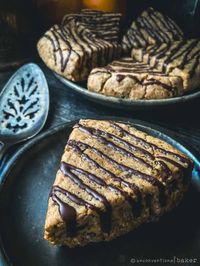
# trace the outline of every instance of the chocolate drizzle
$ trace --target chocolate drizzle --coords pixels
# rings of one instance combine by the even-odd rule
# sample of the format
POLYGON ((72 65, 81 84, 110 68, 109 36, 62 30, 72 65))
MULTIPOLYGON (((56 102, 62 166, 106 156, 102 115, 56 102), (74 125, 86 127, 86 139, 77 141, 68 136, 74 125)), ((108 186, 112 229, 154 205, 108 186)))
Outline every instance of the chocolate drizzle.
POLYGON ((176 95, 177 89, 178 88, 173 87, 158 80, 153 79, 149 79, 143 84, 147 86, 150 85, 156 85, 160 86, 166 90, 167 90, 173 93, 173 95, 176 95))
POLYGON ((119 39, 119 27, 121 18, 121 14, 118 13, 104 12, 96 10, 84 9, 80 13, 79 18, 81 22, 81 23, 99 38, 104 40, 117 42, 119 39))
POLYGON ((130 57, 124 57, 119 60, 116 60, 111 63, 103 68, 104 69, 111 72, 116 73, 132 74, 137 73, 143 73, 161 75, 165 75, 164 73, 160 71, 153 68, 147 64, 139 63, 141 62, 136 62, 130 57))
POLYGON ((65 36, 61 31, 61 29, 57 26, 55 26, 51 28, 51 30, 44 35, 44 38, 48 39, 53 47, 53 52, 54 62, 56 66, 58 63, 58 58, 60 58, 60 61, 59 61, 61 68, 61 72, 64 72, 66 68, 68 62, 72 51, 79 57, 78 53, 75 52, 65 36), (69 47, 70 48, 68 52, 69 53, 64 53, 64 52, 61 47, 60 40, 64 41, 69 47), (57 52, 59 53, 59 57, 57 56, 57 52))
POLYGON ((70 192, 63 189, 58 186, 54 186, 52 189, 51 193, 50 195, 55 204, 57 204, 59 208, 59 212, 60 214, 62 219, 66 224, 67 233, 71 236, 75 235, 76 231, 76 212, 75 208, 71 206, 65 202, 60 199, 56 194, 56 192, 62 193, 63 194, 68 197, 73 201, 78 202, 76 201, 82 200, 81 199, 71 193, 70 192))

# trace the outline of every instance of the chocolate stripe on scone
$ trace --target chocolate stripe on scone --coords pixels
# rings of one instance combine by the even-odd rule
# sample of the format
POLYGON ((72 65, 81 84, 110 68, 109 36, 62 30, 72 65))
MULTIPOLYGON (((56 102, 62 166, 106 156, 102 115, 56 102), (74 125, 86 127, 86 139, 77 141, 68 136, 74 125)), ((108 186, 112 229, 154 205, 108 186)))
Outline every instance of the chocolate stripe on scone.
MULTIPOLYGON (((66 223, 67 233, 71 236, 75 235, 77 231, 76 216, 77 216, 76 209, 60 199, 56 194, 56 192, 57 192, 61 193, 67 197, 72 201, 79 205, 83 205, 87 208, 94 210, 99 215, 101 223, 102 230, 109 233, 111 224, 110 218, 111 212, 111 207, 107 201, 104 197, 102 197, 104 201, 103 202, 106 207, 106 211, 103 211, 90 203, 70 192, 55 185, 52 189, 51 193, 51 197, 53 201, 57 204, 59 208, 59 212, 64 222, 66 223)), ((63 163, 61 164, 62 170, 64 175, 71 176, 71 171, 69 175, 69 170, 63 163)), ((76 178, 75 176, 74 174, 74 178, 76 178)))
POLYGON ((63 221, 66 222, 67 228, 67 234, 68 232, 69 236, 73 236, 76 232, 76 209, 60 199, 56 194, 56 192, 62 193, 70 199, 78 204, 81 204, 79 203, 83 200, 70 192, 58 186, 53 186, 51 191, 50 196, 55 204, 57 204, 59 208, 59 212, 61 216, 63 221))
MULTIPOLYGON (((85 184, 75 173, 70 170, 74 168, 74 167, 64 162, 61 162, 60 169, 64 175, 68 177, 82 189, 93 197, 97 200, 102 202, 104 206, 105 210, 104 213, 99 209, 92 205, 96 212, 100 213, 100 216, 104 216, 99 218, 101 218, 101 224, 104 231, 108 233, 110 231, 111 223, 110 219, 111 211, 111 207, 108 201, 104 196, 99 193, 94 189, 93 189, 88 185, 85 184)), ((85 202, 86 207, 87 206, 87 202, 85 202)))
MULTIPOLYGON (((153 25, 154 23, 153 27, 157 28, 158 32, 165 37, 166 42, 170 42, 170 40, 178 40, 183 37, 183 33, 182 31, 172 19, 167 16, 165 16, 159 12, 156 11, 152 8, 148 8, 146 11, 150 18, 150 22, 152 19, 153 25), (166 30, 167 29, 169 30, 166 30)), ((162 40, 161 38, 160 41, 162 40)), ((144 19, 144 16, 143 17, 144 19)))
POLYGON ((53 54, 55 65, 57 66, 59 61, 59 63, 61 67, 61 72, 64 72, 65 69, 69 60, 71 53, 72 52, 77 53, 75 54, 79 57, 78 53, 75 52, 68 41, 67 40, 64 35, 63 35, 58 31, 60 30, 58 26, 54 26, 51 30, 44 35, 44 39, 45 38, 50 41, 52 46, 53 46, 53 54), (69 47, 69 49, 67 53, 66 52, 65 54, 61 48, 60 40, 63 40, 69 47), (58 56, 59 53, 59 58, 58 56))
MULTIPOLYGON (((105 67, 106 70, 110 72, 120 73, 124 72, 125 74, 136 73, 145 73, 152 74, 165 75, 164 73, 158 70, 154 69, 148 65, 146 64, 136 62, 131 58, 127 57, 117 60, 113 61, 113 62, 105 67)), ((92 74, 96 73, 95 72, 92 71, 92 74)), ((103 68, 102 70, 104 70, 103 68)))
POLYGON ((122 41, 122 45, 125 52, 129 52, 132 47, 145 47, 151 44, 169 43, 174 41, 183 39, 183 33, 180 29, 176 24, 176 23, 166 16, 157 11, 152 8, 148 8, 133 22, 130 28, 124 36, 122 41))
POLYGON ((82 51, 82 64, 90 68, 92 68, 92 61, 93 47, 88 40, 89 39, 94 37, 91 34, 88 39, 87 36, 87 35, 84 29, 84 28, 81 27, 75 31, 71 30, 71 27, 65 27, 63 24, 62 27, 62 33, 66 35, 66 39, 68 37, 70 37, 74 43, 78 46, 80 50, 78 51, 82 51), (85 34, 85 38, 83 37, 85 34), (91 61, 90 59, 91 57, 91 61))
POLYGON ((110 122, 112 127, 113 127, 121 133, 122 133, 126 136, 130 137, 133 141, 145 148, 152 148, 155 154, 156 151, 156 156, 154 153, 154 155, 156 159, 156 163, 160 164, 162 168, 165 171, 166 175, 164 175, 163 179, 164 181, 167 177, 171 176, 172 173, 169 168, 166 164, 166 162, 169 163, 175 167, 181 172, 182 172, 183 176, 184 183, 187 183, 188 179, 186 176, 185 172, 187 168, 192 169, 193 165, 191 160, 188 158, 181 156, 181 155, 168 150, 166 150, 154 144, 136 136, 135 134, 130 133, 121 127, 117 124, 112 122, 110 122))
POLYGON ((121 14, 117 13, 105 12, 96 10, 84 9, 81 12, 80 16, 80 20, 83 25, 87 28, 91 30, 97 37, 104 40, 117 42, 119 39, 119 29, 121 17, 121 14))

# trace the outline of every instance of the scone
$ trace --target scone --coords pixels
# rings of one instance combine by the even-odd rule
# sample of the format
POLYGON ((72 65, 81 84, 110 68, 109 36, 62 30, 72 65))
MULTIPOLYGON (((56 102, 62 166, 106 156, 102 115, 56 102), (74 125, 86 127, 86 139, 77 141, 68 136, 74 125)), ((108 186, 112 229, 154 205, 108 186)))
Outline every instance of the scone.
POLYGON ((74 127, 66 146, 61 161, 60 167, 57 173, 55 181, 51 190, 48 204, 48 208, 45 225, 45 238, 53 244, 66 245, 70 247, 83 246, 91 242, 109 241, 134 229, 140 225, 158 218, 159 216, 175 207, 179 203, 188 187, 191 179, 192 161, 180 152, 167 143, 138 130, 127 124, 109 121, 89 120, 81 120, 74 127))
POLYGON ((146 47, 151 44, 155 44, 168 43, 178 40, 183 40, 183 32, 173 20, 159 12, 150 7, 144 11, 142 13, 137 19, 133 21, 131 26, 127 32, 124 36, 122 40, 122 46, 125 53, 130 53, 133 47, 146 47))
POLYGON ((161 71, 155 69, 146 64, 136 62, 130 57, 125 57, 118 60, 116 60, 104 67, 98 68, 94 68, 91 72, 88 78, 87 88, 91 91, 96 92, 109 96, 113 96, 123 98, 128 98, 133 100, 146 99, 163 99, 183 95, 183 86, 181 78, 176 76, 170 76, 161 71))
POLYGON ((37 47, 40 56, 48 67, 53 70, 57 73, 72 81, 81 81, 86 80, 92 68, 104 65, 108 63, 119 56, 121 49, 120 45, 116 42, 110 42, 103 39, 97 38, 95 34, 84 26, 80 21, 80 15, 73 14, 65 16, 61 26, 56 25, 46 32, 43 37, 39 41, 37 47))
POLYGON ((200 86, 200 40, 194 39, 187 40, 174 42, 171 44, 163 44, 159 46, 150 46, 145 49, 141 49, 133 48, 132 51, 132 57, 137 60, 144 63, 149 63, 153 67, 171 76, 179 76, 183 81, 184 89, 185 91, 194 89, 200 86))

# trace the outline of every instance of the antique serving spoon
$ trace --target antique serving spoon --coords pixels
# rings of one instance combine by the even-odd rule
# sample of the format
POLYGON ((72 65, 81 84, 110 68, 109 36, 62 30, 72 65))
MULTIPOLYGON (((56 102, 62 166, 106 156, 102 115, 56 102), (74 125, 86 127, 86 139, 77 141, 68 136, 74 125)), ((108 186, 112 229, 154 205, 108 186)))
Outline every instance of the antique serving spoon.
POLYGON ((30 63, 23 66, 12 76, 3 89, 0 95, 0 141, 1 145, 0 150, 0 167, 3 162, 3 158, 5 154, 5 152, 10 146, 28 139, 34 136, 41 130, 45 123, 48 114, 49 106, 49 94, 48 85, 45 77, 41 69, 36 65, 36 64, 30 63))

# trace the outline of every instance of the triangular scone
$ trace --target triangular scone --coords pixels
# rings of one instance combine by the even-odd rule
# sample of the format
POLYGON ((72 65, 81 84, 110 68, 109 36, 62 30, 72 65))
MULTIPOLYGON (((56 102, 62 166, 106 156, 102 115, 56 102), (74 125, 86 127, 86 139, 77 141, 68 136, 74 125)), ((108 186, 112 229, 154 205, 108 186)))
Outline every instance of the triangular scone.
POLYGON ((191 90, 200 87, 200 40, 196 39, 188 39, 190 40, 178 41, 174 42, 171 44, 165 44, 153 46, 150 46, 145 49, 133 48, 132 51, 132 57, 138 61, 145 63, 149 63, 153 67, 169 75, 174 76, 179 76, 183 81, 183 85, 185 90, 191 90))
POLYGON ((192 164, 191 160, 170 145, 143 132, 137 130, 130 125, 109 121, 87 120, 82 120, 75 125, 67 143, 56 178, 49 197, 48 208, 45 225, 45 238, 53 244, 66 245, 70 247, 83 246, 91 242, 108 241, 132 230, 143 223, 156 219, 165 212, 170 210, 179 203, 188 187, 191 179, 192 164))
POLYGON ((122 46, 125 53, 129 53, 133 47, 146 47, 149 45, 154 44, 169 43, 174 41, 183 39, 183 32, 174 21, 167 16, 157 11, 150 7, 144 11, 142 13, 137 19, 133 21, 131 26, 127 32, 124 36, 122 40, 122 46))
POLYGON ((91 72, 88 78, 87 86, 89 90, 100 93, 105 95, 123 98, 127 98, 135 100, 144 99, 164 99, 179 96, 183 94, 183 87, 182 78, 175 76, 170 76, 161 71, 157 70, 153 68, 147 64, 141 63, 135 61, 130 57, 125 57, 114 61, 104 67, 98 68, 94 68, 91 72))
POLYGON ((57 73, 72 81, 81 81, 86 80, 91 70, 95 67, 104 65, 108 63, 112 60, 120 55, 121 47, 117 42, 113 42, 102 39, 97 38, 95 34, 84 26, 79 20, 79 15, 75 14, 65 16, 61 26, 56 25, 46 32, 43 37, 39 41, 37 46, 40 57, 42 58, 46 65, 57 73))

